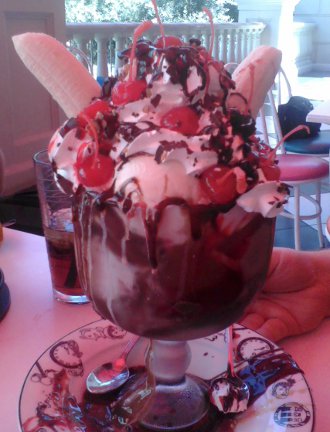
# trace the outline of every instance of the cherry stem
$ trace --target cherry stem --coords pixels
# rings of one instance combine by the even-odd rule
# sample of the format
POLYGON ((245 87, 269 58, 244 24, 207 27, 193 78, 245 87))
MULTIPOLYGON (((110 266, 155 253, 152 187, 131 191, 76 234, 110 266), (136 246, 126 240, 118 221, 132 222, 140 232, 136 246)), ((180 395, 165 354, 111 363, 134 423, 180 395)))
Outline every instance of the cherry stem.
POLYGON ((157 20, 158 23, 160 28, 160 32, 163 42, 163 48, 165 48, 165 36, 164 27, 161 20, 158 10, 157 2, 156 0, 152 0, 152 5, 153 3, 155 13, 157 20))
POLYGON ((130 63, 129 76, 129 81, 134 81, 136 77, 136 67, 135 67, 133 72, 133 64, 137 42, 140 36, 151 28, 153 24, 151 21, 145 21, 140 24, 135 30, 133 34, 133 41, 130 54, 130 60, 129 58, 130 63))
POLYGON ((205 12, 209 19, 209 21, 211 29, 211 38, 210 42, 209 51, 210 56, 212 56, 214 43, 215 30, 214 27, 213 17, 212 13, 208 8, 204 7, 203 8, 203 12, 205 12))
POLYGON ((299 125, 293 129, 285 135, 282 138, 278 143, 275 148, 271 151, 269 155, 269 159, 274 160, 276 156, 276 152, 281 145, 292 135, 297 132, 301 130, 306 130, 308 134, 310 134, 310 130, 308 126, 304 125, 299 125))
POLYGON ((95 126, 89 117, 84 114, 81 114, 82 118, 86 121, 90 130, 90 133, 93 139, 93 141, 95 144, 95 153, 93 162, 93 166, 96 162, 98 157, 99 149, 99 145, 98 134, 95 126))

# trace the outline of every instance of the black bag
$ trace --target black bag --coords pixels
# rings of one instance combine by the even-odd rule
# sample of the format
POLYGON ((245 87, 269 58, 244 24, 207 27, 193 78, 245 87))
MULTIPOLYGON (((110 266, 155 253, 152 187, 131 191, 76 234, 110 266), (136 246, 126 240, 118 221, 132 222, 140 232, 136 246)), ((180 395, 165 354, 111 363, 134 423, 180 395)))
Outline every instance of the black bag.
POLYGON ((307 114, 314 108, 312 103, 306 98, 299 96, 292 96, 286 104, 279 105, 278 110, 278 116, 283 136, 299 125, 307 125, 310 130, 310 135, 306 130, 302 130, 295 133, 290 136, 287 140, 301 138, 305 138, 309 137, 316 136, 320 130, 321 124, 312 122, 307 122, 306 119, 307 114))

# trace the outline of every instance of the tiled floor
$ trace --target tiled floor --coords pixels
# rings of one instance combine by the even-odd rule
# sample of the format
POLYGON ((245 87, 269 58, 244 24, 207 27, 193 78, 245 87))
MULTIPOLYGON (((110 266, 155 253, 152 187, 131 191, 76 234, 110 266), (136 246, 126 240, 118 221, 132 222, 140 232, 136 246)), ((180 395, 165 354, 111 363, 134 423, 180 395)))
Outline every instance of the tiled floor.
MULTIPOLYGON (((276 246, 283 247, 294 248, 293 220, 286 218, 282 216, 277 217, 276 227, 274 245, 276 246)), ((318 238, 316 229, 310 226, 303 222, 301 222, 301 250, 319 250, 319 245, 318 238)), ((326 238, 324 238, 325 243, 325 247, 330 247, 330 245, 326 238)))

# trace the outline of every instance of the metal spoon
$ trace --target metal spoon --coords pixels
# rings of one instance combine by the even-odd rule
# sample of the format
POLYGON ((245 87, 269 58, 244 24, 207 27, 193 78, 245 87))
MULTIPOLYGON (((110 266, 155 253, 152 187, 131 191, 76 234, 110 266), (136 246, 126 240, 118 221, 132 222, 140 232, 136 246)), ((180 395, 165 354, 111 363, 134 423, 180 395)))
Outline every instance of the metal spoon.
POLYGON ((225 331, 225 338, 228 350, 228 362, 227 371, 218 378, 215 379, 212 383, 212 392, 211 401, 217 406, 219 410, 225 413, 235 413, 243 411, 247 408, 247 406, 250 394, 248 385, 237 375, 234 369, 233 358, 233 327, 229 326, 225 331))
POLYGON ((102 365, 94 369, 88 376, 86 382, 87 389, 90 393, 97 394, 102 394, 117 389, 126 382, 129 377, 129 370, 126 361, 128 355, 139 339, 139 336, 132 336, 119 357, 113 361, 102 365))

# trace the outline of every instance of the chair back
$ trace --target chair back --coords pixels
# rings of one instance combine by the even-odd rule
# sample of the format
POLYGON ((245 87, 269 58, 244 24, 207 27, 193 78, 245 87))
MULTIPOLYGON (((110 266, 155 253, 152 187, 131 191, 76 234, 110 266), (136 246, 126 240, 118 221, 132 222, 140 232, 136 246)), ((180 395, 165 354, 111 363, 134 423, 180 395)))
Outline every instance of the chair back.
MULTIPOLYGON (((267 93, 265 104, 261 108, 259 114, 260 122, 264 141, 269 145, 270 143, 269 138, 270 134, 267 119, 266 113, 267 107, 270 111, 271 117, 272 124, 273 122, 275 136, 277 143, 282 142, 283 136, 278 115, 278 106, 284 102, 284 96, 286 101, 291 98, 292 94, 292 90, 287 76, 281 67, 273 84, 267 93)), ((281 154, 285 153, 284 142, 278 146, 277 152, 281 154)))

